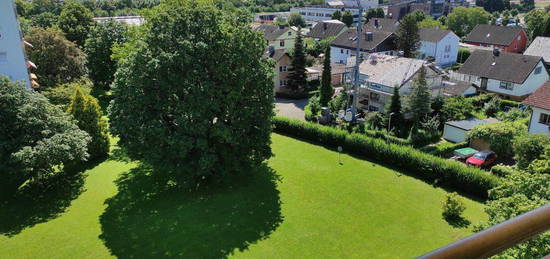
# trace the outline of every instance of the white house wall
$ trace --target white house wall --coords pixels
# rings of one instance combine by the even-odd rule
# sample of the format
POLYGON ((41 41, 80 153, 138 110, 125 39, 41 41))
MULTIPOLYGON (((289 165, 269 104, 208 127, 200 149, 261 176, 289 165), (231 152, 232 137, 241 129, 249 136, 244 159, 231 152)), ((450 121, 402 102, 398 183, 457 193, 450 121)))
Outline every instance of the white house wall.
POLYGON ((444 128, 443 138, 449 141, 456 143, 464 142, 466 139, 467 131, 450 125, 446 124, 445 123, 444 128))
POLYGON ((422 59, 430 56, 434 57, 437 65, 442 66, 449 66, 455 64, 457 59, 459 44, 459 39, 456 35, 452 33, 448 33, 442 40, 436 43, 434 42, 422 41, 418 51, 422 59), (445 46, 450 46, 450 52, 445 52, 445 46))
POLYGON ((541 114, 542 113, 550 115, 550 110, 546 110, 535 107, 532 107, 533 110, 531 119, 530 121, 529 132, 535 134, 545 134, 550 135, 550 132, 549 125, 547 125, 539 123, 539 121, 541 114))
POLYGON ((30 87, 29 76, 26 64, 26 60, 23 48, 23 40, 22 40, 18 22, 16 18, 14 6, 12 0, 1 0, 0 3, 0 74, 8 77, 13 81, 24 81, 27 87, 30 87))

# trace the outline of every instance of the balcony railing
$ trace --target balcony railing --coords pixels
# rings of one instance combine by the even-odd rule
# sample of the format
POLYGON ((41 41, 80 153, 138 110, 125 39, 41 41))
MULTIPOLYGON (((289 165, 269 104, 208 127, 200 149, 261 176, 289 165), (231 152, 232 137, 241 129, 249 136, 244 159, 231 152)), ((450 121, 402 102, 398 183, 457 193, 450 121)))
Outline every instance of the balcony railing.
POLYGON ((546 231, 550 230, 550 202, 544 206, 516 217, 470 236, 424 255, 418 258, 424 259, 457 258, 487 258, 514 246, 522 242, 530 239, 546 231))

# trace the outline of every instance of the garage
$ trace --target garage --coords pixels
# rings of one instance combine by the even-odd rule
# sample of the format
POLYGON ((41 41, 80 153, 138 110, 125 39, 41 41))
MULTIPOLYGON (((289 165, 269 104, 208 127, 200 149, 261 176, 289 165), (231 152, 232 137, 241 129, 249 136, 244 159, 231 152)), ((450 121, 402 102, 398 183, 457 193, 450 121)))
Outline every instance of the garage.
POLYGON ((476 126, 486 124, 495 123, 500 121, 493 118, 489 118, 484 120, 475 118, 471 118, 466 120, 453 121, 449 121, 445 123, 444 128, 443 138, 448 141, 456 143, 462 142, 466 141, 466 137, 468 132, 476 126))

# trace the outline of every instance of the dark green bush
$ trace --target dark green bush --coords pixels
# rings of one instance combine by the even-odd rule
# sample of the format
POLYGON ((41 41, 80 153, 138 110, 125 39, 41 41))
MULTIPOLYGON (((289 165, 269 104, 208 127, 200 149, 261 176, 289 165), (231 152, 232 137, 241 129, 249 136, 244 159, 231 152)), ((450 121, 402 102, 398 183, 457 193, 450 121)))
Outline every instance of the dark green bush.
POLYGON ((498 176, 503 177, 505 177, 512 174, 512 173, 516 171, 509 166, 500 165, 496 165, 491 168, 491 173, 498 176))
POLYGON ((390 135, 385 131, 377 130, 371 130, 365 129, 362 133, 367 136, 369 137, 381 139, 390 143, 396 144, 399 145, 411 145, 411 142, 407 139, 400 138, 390 135))
POLYGON ((466 193, 487 199, 487 191, 497 186, 500 180, 495 176, 476 168, 470 167, 458 162, 447 160, 424 153, 409 146, 399 145, 388 143, 381 139, 373 138, 360 134, 354 133, 350 134, 347 131, 282 117, 274 117, 273 121, 275 132, 307 140, 316 142, 333 147, 342 146, 345 151, 355 155, 364 156, 370 159, 397 167, 417 176, 429 182, 437 181, 443 185, 460 190, 466 193))
POLYGON ((421 148, 420 150, 427 153, 437 156, 445 158, 450 158, 453 154, 454 150, 466 147, 468 146, 468 142, 454 143, 444 141, 436 145, 428 146, 421 148))

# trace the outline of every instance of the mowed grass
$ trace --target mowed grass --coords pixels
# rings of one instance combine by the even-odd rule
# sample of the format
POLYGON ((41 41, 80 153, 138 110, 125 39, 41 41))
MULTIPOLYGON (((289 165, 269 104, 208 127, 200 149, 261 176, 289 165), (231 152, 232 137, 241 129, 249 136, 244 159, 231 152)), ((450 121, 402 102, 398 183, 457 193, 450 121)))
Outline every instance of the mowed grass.
MULTIPOLYGON (((138 173, 136 164, 109 160, 86 172, 84 190, 61 215, 48 221, 32 225, 10 237, 0 234, 0 258, 105 258, 115 256, 123 258, 179 257, 184 258, 217 258, 226 256, 237 258, 411 258, 471 234, 471 228, 454 228, 441 217, 441 204, 446 191, 388 168, 343 154, 341 166, 338 162, 338 153, 319 146, 274 134, 272 147, 275 155, 268 164, 281 179, 273 184, 263 178, 206 193, 191 194, 141 195, 138 180, 117 182, 122 191, 118 192, 116 180, 131 170, 138 173)), ((465 218, 474 224, 486 218, 482 204, 465 198, 466 204, 465 218)))

